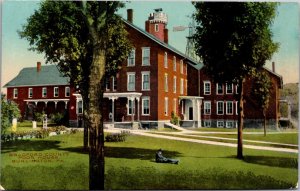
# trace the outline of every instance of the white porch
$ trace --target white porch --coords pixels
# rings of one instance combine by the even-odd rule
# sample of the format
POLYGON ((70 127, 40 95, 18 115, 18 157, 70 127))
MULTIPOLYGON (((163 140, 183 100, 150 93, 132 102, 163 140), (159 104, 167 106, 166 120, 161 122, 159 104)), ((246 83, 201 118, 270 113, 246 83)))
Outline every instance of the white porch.
POLYGON ((201 117, 201 109, 202 101, 203 97, 195 96, 179 96, 179 102, 180 112, 183 118, 181 121, 184 123, 185 122, 189 122, 193 124, 193 127, 197 127, 197 128, 201 127, 201 122, 202 124, 201 117))

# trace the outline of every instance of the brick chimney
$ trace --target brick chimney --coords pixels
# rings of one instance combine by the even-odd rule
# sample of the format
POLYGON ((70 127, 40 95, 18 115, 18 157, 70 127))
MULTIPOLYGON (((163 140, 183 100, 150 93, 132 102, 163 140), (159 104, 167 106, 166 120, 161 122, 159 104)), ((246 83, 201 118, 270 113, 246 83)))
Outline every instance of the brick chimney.
POLYGON ((37 72, 40 72, 41 70, 41 62, 37 62, 37 72))
POLYGON ((164 13, 163 13, 161 8, 157 9, 155 9, 155 12, 150 14, 147 21, 145 21, 145 30, 149 33, 153 35, 162 41, 166 43, 168 43, 168 29, 166 28, 168 20, 167 15, 164 13))
POLYGON ((275 62, 272 62, 272 72, 276 73, 275 72, 275 62))
POLYGON ((127 21, 130 21, 128 22, 133 23, 133 9, 127 9, 127 21))

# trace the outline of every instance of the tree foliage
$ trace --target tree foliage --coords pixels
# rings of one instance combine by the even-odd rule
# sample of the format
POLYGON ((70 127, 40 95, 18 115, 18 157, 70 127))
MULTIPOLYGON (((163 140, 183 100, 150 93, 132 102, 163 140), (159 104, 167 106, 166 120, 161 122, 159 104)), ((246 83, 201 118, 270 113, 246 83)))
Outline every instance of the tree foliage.
POLYGON ((1 95, 1 134, 5 134, 6 130, 12 126, 12 122, 13 118, 17 118, 17 119, 21 117, 20 111, 17 104, 15 102, 6 100, 5 97, 5 95, 1 95))
POLYGON ((195 2, 196 12, 193 16, 199 24, 196 29, 196 33, 194 36, 196 47, 196 52, 203 62, 206 70, 216 81, 231 81, 235 82, 254 72, 257 68, 261 68, 265 63, 265 61, 271 59, 272 54, 277 50, 279 44, 272 42, 272 34, 270 27, 276 14, 276 3, 248 2, 221 2, 217 3, 207 2, 195 2))
POLYGON ((119 1, 43 1, 40 8, 32 16, 28 18, 27 23, 19 33, 22 38, 26 38, 29 42, 32 50, 45 53, 47 63, 54 63, 63 74, 70 77, 71 83, 78 86, 83 99, 84 113, 84 146, 87 147, 87 137, 89 137, 89 144, 90 188, 94 190, 104 189, 104 139, 102 110, 104 86, 105 78, 115 74, 118 70, 120 65, 127 57, 131 48, 126 31, 120 17, 115 14, 118 9, 124 6, 124 3, 119 1), (87 127, 89 130, 89 136, 87 136, 87 127))
POLYGON ((224 83, 228 82, 238 84, 238 137, 237 158, 243 159, 243 151, 242 135, 244 111, 243 104, 243 83, 246 77, 253 74, 264 66, 266 60, 270 60, 272 55, 277 49, 279 44, 272 42, 272 34, 270 27, 276 14, 276 3, 262 2, 193 2, 196 9, 194 17, 198 25, 196 28, 196 33, 193 37, 196 47, 196 53, 200 58, 204 65, 204 71, 211 76, 214 81, 224 83))

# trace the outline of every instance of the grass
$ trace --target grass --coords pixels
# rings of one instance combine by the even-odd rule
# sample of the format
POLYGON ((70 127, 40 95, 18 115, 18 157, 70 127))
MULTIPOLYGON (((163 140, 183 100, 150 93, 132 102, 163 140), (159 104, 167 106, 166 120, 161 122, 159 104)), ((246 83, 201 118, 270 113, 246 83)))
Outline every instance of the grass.
MULTIPOLYGON (((244 149, 245 160, 240 160, 236 159, 236 149, 227 147, 200 144, 131 135, 126 142, 112 143, 105 143, 105 174, 106 176, 105 189, 217 189, 286 189, 294 186, 298 180, 298 163, 297 154, 284 153, 267 151, 260 151, 248 149, 244 149), (176 165, 155 163, 153 159, 158 148, 162 148, 165 156, 180 159, 180 164, 176 165)), ((5 189, 16 190, 46 190, 50 189, 61 190, 84 190, 88 189, 88 154, 82 150, 82 132, 71 135, 61 135, 50 137, 43 139, 36 139, 6 143, 2 144, 1 184, 5 189), (23 162, 13 162, 13 160, 18 160, 31 155, 40 155, 42 159, 37 162, 31 162, 27 159, 23 159, 23 162), (58 158, 46 159, 53 155, 57 155, 58 158)))

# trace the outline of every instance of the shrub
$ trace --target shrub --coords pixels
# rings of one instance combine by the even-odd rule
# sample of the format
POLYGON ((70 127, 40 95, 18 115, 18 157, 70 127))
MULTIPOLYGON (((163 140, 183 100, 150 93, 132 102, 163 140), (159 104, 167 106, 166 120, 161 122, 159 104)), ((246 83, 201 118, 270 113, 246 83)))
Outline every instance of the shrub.
POLYGON ((63 114, 59 113, 54 113, 56 114, 52 114, 50 117, 52 122, 56 124, 57 125, 62 125, 63 123, 63 118, 64 118, 63 114))
POLYGON ((78 129, 74 129, 74 128, 70 130, 70 134, 74 134, 80 131, 78 129))
POLYGON ((34 113, 34 120, 38 122, 42 122, 43 121, 43 117, 45 113, 43 112, 41 113, 38 112, 34 113))
POLYGON ((179 119, 177 115, 172 111, 171 114, 171 118, 170 123, 175 124, 173 125, 178 125, 179 123, 179 119))
POLYGON ((122 142, 126 141, 126 137, 130 134, 129 131, 121 131, 121 133, 108 133, 106 137, 105 136, 105 141, 108 142, 122 142))

